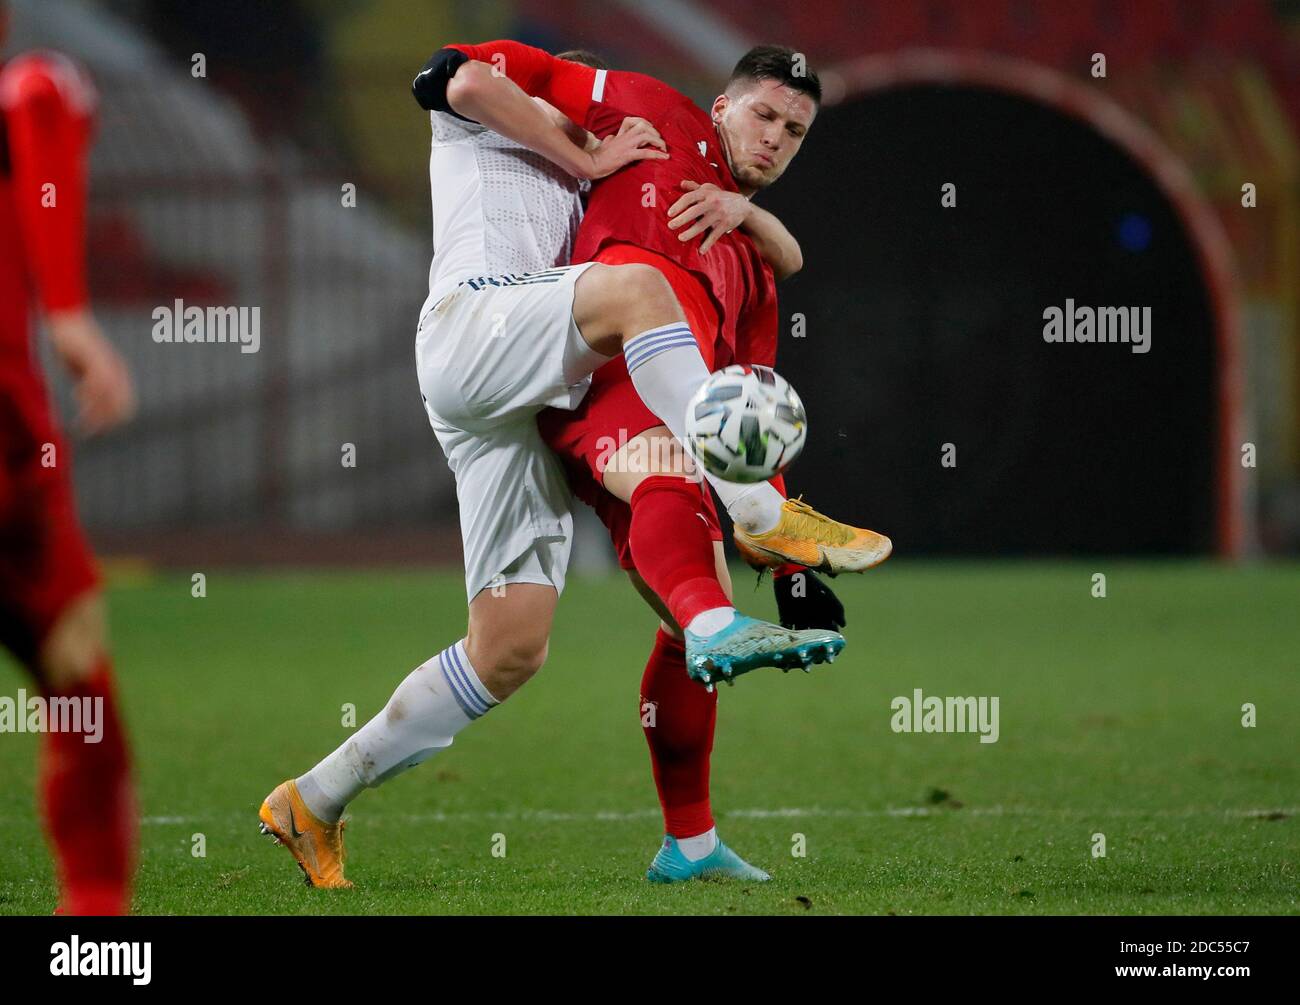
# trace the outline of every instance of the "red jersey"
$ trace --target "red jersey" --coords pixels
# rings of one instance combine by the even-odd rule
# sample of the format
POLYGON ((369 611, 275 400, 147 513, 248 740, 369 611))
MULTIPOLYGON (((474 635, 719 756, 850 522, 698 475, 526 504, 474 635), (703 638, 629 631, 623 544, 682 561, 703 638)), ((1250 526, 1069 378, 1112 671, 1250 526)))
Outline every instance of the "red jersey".
POLYGON ((607 245, 628 244, 659 253, 691 272, 703 285, 718 309, 720 343, 713 354, 715 368, 733 361, 773 364, 776 345, 776 297, 773 273, 748 236, 738 231, 719 239, 707 254, 699 254, 700 238, 684 243, 667 225, 667 211, 684 193, 679 183, 684 179, 713 184, 729 192, 739 190, 722 153, 711 117, 682 94, 655 78, 632 72, 600 70, 559 59, 542 50, 505 39, 478 45, 450 45, 470 58, 498 67, 526 93, 546 100, 572 120, 601 137, 616 132, 626 116, 638 116, 653 122, 666 143, 669 160, 639 160, 594 183, 585 216, 577 234, 573 262, 592 261, 607 245))
POLYGON ((10 367, 20 357, 31 365, 29 306, 33 299, 47 312, 80 308, 87 303, 85 271, 86 155, 91 137, 96 94, 87 77, 74 63, 59 54, 43 52, 22 55, 0 68, 0 361, 0 366, 10 367))
POLYGON ((0 643, 33 668, 50 629, 74 601, 96 587, 97 575, 85 539, 77 524, 67 448, 53 418, 31 344, 29 308, 33 300, 45 311, 75 310, 87 302, 84 257, 86 156, 95 95, 83 74, 71 62, 55 53, 23 55, 0 68, 0 643), (54 448, 58 463, 48 467, 43 459, 48 449, 54 448))

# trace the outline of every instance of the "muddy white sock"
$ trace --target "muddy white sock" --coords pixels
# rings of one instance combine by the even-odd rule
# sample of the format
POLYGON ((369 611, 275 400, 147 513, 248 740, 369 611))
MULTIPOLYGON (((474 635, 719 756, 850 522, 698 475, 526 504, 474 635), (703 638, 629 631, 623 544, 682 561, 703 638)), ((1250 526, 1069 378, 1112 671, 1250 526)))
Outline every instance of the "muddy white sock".
POLYGON ((337 821, 344 807, 365 788, 377 786, 427 759, 452 744, 455 734, 499 704, 479 679, 467 657, 463 639, 412 671, 400 684, 383 710, 297 781, 298 789, 310 811, 326 822, 337 821))

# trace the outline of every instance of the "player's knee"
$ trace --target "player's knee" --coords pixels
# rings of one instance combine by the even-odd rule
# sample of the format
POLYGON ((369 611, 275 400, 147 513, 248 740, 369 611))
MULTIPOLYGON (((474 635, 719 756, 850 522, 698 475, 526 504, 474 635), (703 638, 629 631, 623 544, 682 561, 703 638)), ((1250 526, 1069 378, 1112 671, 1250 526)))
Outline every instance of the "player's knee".
POLYGON ((97 592, 81 598, 68 607, 60 616, 45 637, 38 655, 38 673, 47 687, 58 690, 72 686, 89 678, 100 664, 107 647, 106 615, 102 598, 97 592))
POLYGON ((497 698, 502 700, 525 683, 541 669, 548 655, 549 644, 547 636, 536 636, 529 633, 521 633, 516 635, 504 634, 478 641, 472 648, 474 665, 484 683, 497 698))
POLYGON ((676 297, 670 284, 662 272, 652 266, 639 263, 632 263, 618 266, 617 282, 621 295, 630 303, 635 304, 639 312, 651 311, 667 313, 680 311, 676 297))
POLYGON ((530 677, 541 669, 549 655, 549 640, 544 638, 529 640, 522 640, 509 648, 505 657, 507 665, 515 672, 526 678, 530 677))

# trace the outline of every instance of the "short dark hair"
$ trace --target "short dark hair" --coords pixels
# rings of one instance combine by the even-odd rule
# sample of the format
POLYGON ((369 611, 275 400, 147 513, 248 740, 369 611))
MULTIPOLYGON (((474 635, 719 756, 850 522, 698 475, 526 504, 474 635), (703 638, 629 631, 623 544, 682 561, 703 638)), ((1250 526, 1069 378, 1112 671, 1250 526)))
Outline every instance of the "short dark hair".
POLYGON ((581 64, 599 70, 610 70, 609 64, 600 56, 590 51, 581 49, 573 49, 557 54, 556 58, 581 64))
POLYGON ((806 94, 820 107, 822 88, 817 74, 808 66, 805 55, 788 47, 775 45, 760 45, 750 49, 737 63, 727 83, 726 90, 739 80, 777 80, 782 85, 806 94))

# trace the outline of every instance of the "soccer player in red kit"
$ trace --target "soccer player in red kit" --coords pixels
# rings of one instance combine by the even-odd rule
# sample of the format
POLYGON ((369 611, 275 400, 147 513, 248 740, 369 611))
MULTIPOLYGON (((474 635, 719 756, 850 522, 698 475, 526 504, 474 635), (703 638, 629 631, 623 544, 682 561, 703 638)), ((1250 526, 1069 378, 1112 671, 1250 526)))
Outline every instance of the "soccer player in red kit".
MULTIPOLYGON (((711 370, 732 362, 771 365, 775 356, 777 324, 773 273, 750 238, 735 228, 762 210, 737 204, 781 175, 814 118, 821 91, 814 75, 800 72, 797 53, 765 46, 747 53, 709 114, 659 80, 639 74, 592 69, 513 42, 447 46, 425 69, 448 77, 446 90, 501 92, 503 76, 595 134, 607 132, 628 115, 653 122, 667 143, 669 160, 637 163, 594 184, 572 260, 653 265, 669 280, 711 370)), ((627 375, 639 361, 619 357, 596 372, 591 390, 575 411, 543 413, 541 424, 545 439, 565 461, 576 493, 596 509, 614 539, 621 563, 664 621, 642 683, 642 708, 654 705, 653 725, 643 716, 668 834, 648 876, 666 881, 708 874, 709 855, 716 844, 708 798, 708 761, 716 712, 716 695, 691 687, 681 672, 684 650, 680 630, 697 610, 726 602, 720 531, 710 496, 671 463, 667 471, 635 471, 626 456, 666 457, 669 451, 641 449, 636 440, 669 440, 663 421, 646 408, 627 375)), ((736 539, 750 561, 789 572, 793 563, 837 569, 832 558, 840 545, 870 550, 873 558, 854 572, 884 560, 891 550, 887 538, 828 520, 800 502, 786 500, 760 529, 737 527, 736 539), (825 529, 815 548, 806 547, 811 528, 825 529)), ((808 575, 815 616, 842 625, 842 610, 829 592, 808 575)), ((509 122, 478 118, 505 134, 509 122)), ((798 261, 780 263, 785 274, 797 269, 798 261)))
MULTIPOLYGON (((56 53, 26 54, 0 66, 0 641, 34 677, 44 698, 90 699, 81 707, 99 710, 99 741, 84 732, 45 731, 42 740, 39 798, 60 881, 60 914, 123 914, 129 909, 136 822, 127 743, 117 703, 106 637, 104 605, 93 560, 76 520, 67 446, 55 422, 32 342, 29 304, 34 300, 43 312, 54 350, 76 381, 81 425, 88 434, 103 431, 128 418, 133 408, 133 389, 124 363, 102 335, 88 309, 85 270, 86 157, 96 97, 90 82, 74 64, 56 53)), ((7 26, 5 4, 0 0, 0 46, 7 26)))

